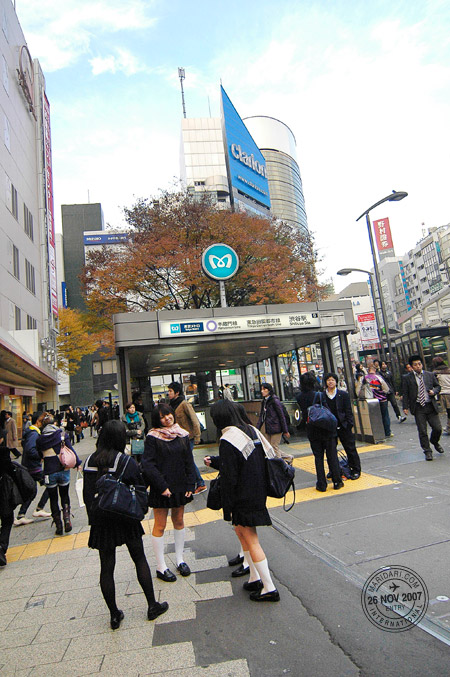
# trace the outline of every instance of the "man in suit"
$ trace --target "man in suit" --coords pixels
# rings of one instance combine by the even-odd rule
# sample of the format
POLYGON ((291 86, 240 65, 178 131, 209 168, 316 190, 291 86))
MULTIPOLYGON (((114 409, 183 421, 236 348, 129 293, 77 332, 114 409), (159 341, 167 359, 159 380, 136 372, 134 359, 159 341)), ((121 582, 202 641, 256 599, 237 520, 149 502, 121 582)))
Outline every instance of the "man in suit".
POLYGON ((337 435, 347 455, 349 465, 351 472, 351 479, 355 480, 359 478, 361 473, 361 465, 355 442, 355 436, 352 429, 354 425, 354 419, 349 396, 347 392, 337 388, 338 378, 337 374, 331 372, 324 375, 324 383, 326 387, 325 394, 324 403, 334 414, 338 421, 337 435))
POLYGON ((403 407, 405 415, 410 411, 414 415, 419 436, 419 440, 427 461, 434 460, 430 444, 431 443, 438 453, 445 453, 439 442, 442 431, 438 410, 438 406, 436 398, 441 389, 435 374, 423 370, 423 366, 419 355, 412 355, 408 361, 413 370, 403 378, 403 407), (427 423, 431 426, 432 430, 430 438, 428 438, 427 423))

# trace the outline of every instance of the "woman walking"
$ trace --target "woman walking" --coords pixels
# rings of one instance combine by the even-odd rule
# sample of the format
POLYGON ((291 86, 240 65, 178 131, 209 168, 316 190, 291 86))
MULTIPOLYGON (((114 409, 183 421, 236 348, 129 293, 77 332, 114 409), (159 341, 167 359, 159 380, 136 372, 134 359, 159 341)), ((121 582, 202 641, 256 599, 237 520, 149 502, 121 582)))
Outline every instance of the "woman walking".
MULTIPOLYGON (((60 462, 58 455, 63 444, 73 450, 70 440, 69 434, 55 424, 53 415, 46 413, 42 421, 41 427, 42 433, 36 438, 36 448, 39 455, 43 460, 44 483, 48 491, 50 500, 51 512, 56 529, 56 535, 63 535, 63 524, 61 518, 61 510, 58 500, 58 490, 63 512, 64 529, 66 533, 72 530, 69 493, 70 477, 70 469, 63 466, 60 462)), ((81 461, 74 451, 77 459, 76 465, 78 469, 81 465, 81 461)))
POLYGON ((142 541, 143 529, 140 521, 101 510, 98 506, 98 497, 96 493, 96 482, 103 474, 110 473, 117 477, 123 472, 122 481, 128 485, 144 485, 143 480, 136 462, 123 453, 127 440, 125 427, 121 421, 111 420, 104 425, 98 438, 95 452, 89 456, 84 465, 84 479, 83 496, 91 528, 88 544, 90 548, 98 549, 101 567, 100 576, 100 585, 103 596, 110 612, 110 625, 113 630, 118 628, 124 617, 124 612, 117 607, 115 591, 114 572, 116 561, 116 547, 125 544, 135 565, 137 577, 146 597, 148 605, 147 618, 152 621, 168 610, 168 602, 156 602, 149 566, 145 554, 142 541))
POLYGON ((267 495, 266 484, 266 454, 275 458, 275 452, 258 430, 243 421, 236 406, 228 400, 221 400, 212 405, 210 412, 213 421, 221 435, 219 447, 221 482, 221 491, 224 519, 232 522, 243 549, 245 561, 250 569, 250 580, 243 584, 244 589, 250 592, 250 600, 260 602, 277 602, 281 598, 272 580, 266 556, 259 542, 257 531, 258 526, 272 525, 266 506, 267 495))
POLYGON ((279 446, 281 441, 282 433, 286 438, 290 438, 288 427, 281 403, 278 397, 275 395, 273 387, 270 383, 263 383, 261 386, 261 392, 263 399, 261 406, 260 415, 257 423, 257 427, 262 433, 274 450, 276 455, 282 458, 288 463, 292 464, 293 460, 293 456, 280 450, 279 446))
POLYGON ((158 404, 152 412, 152 428, 147 435, 141 465, 146 484, 150 486, 149 504, 154 513, 154 524, 152 532, 152 543, 157 563, 157 577, 166 582, 176 582, 176 576, 167 566, 164 556, 164 534, 170 509, 174 531, 175 551, 177 570, 181 576, 189 576, 191 572, 184 560, 185 529, 184 524, 184 506, 191 501, 195 485, 194 461, 189 441, 189 433, 175 423, 175 415, 172 408, 165 404, 158 404))
POLYGON ((297 398, 302 414, 302 420, 306 422, 306 431, 315 460, 316 474, 317 479, 316 484, 316 490, 324 493, 327 489, 327 483, 324 465, 324 455, 326 455, 329 469, 333 483, 333 488, 337 490, 341 489, 344 485, 341 478, 341 474, 337 455, 336 434, 315 426, 308 422, 308 408, 315 403, 320 403, 319 398, 325 398, 325 395, 316 391, 316 379, 308 371, 300 377, 301 393, 297 398))
POLYGON ((144 435, 145 423, 141 414, 137 411, 134 402, 126 403, 125 413, 122 417, 122 421, 126 424, 127 443, 131 445, 131 453, 133 453, 133 440, 144 440, 144 435))

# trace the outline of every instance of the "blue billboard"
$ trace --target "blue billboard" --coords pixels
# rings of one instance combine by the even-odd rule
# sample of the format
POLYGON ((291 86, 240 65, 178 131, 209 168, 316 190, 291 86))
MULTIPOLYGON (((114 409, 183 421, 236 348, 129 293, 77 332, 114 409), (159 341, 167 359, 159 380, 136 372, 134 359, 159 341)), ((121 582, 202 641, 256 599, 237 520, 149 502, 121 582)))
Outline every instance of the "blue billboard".
POLYGON ((99 232, 98 234, 84 235, 84 245, 95 245, 118 244, 127 241, 130 237, 130 233, 127 232, 117 233, 99 232))
POLYGON ((230 177, 232 187, 270 209, 270 200, 265 159, 253 139, 222 86, 221 87, 222 116, 230 177))

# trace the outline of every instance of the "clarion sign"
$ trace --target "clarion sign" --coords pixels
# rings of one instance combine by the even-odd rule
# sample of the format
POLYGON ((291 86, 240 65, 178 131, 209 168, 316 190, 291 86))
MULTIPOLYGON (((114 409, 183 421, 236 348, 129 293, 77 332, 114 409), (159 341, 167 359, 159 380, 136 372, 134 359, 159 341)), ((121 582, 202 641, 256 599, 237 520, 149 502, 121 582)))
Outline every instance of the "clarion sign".
POLYGON ((266 178, 266 167, 257 160, 256 161, 253 154, 249 155, 244 151, 242 150, 240 145, 233 143, 231 146, 231 152, 234 158, 238 160, 262 176, 266 178))

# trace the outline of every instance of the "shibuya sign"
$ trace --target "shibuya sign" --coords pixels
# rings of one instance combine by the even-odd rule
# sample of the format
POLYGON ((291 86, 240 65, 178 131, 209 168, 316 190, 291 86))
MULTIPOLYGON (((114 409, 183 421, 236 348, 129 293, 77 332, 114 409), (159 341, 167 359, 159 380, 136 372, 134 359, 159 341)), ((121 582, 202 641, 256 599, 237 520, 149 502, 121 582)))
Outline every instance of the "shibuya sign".
POLYGON ((230 147, 231 153, 233 157, 265 178, 267 178, 265 165, 256 160, 253 154, 249 155, 244 151, 242 150, 240 144, 232 143, 230 147))

